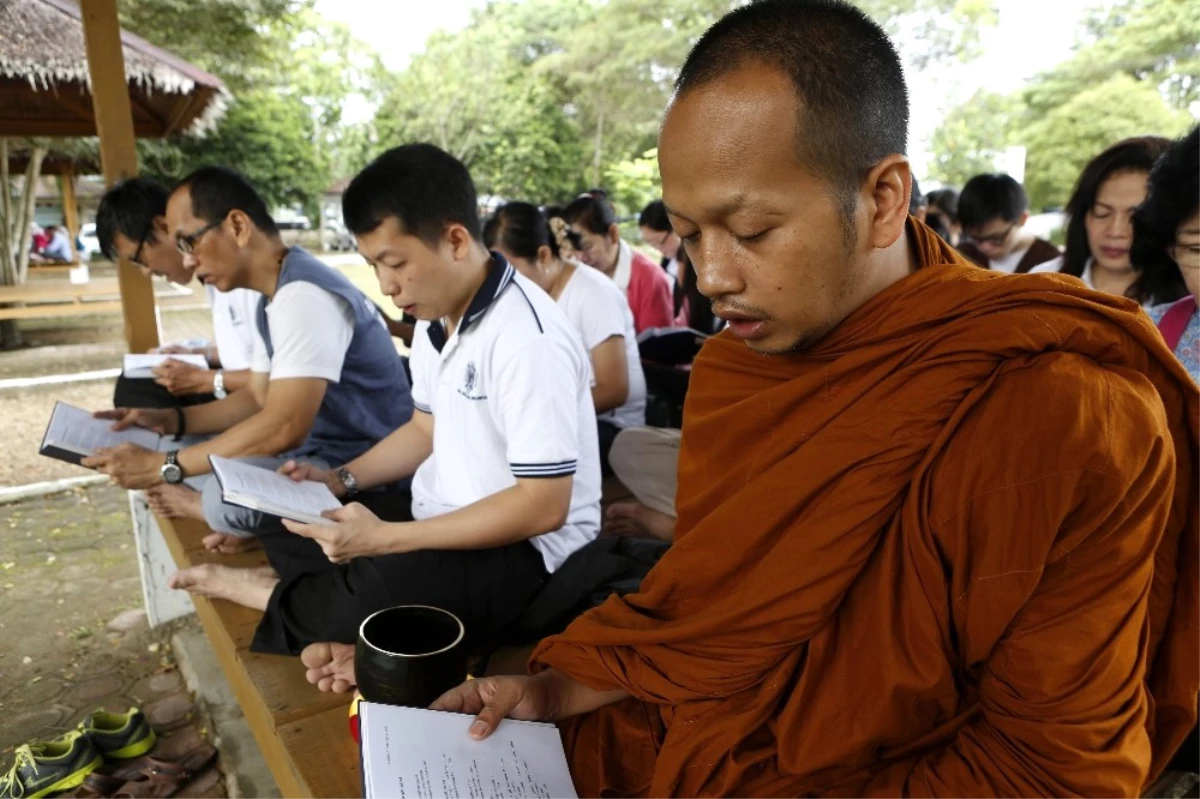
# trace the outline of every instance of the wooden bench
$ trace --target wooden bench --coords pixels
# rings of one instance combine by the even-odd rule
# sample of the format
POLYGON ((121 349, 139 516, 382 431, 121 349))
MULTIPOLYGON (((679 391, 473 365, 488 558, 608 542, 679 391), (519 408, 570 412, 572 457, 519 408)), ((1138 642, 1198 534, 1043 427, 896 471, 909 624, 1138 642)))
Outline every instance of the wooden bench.
MULTIPOLYGON (((0 319, 56 318, 121 312, 121 307, 119 283, 116 278, 105 278, 80 284, 65 283, 57 280, 38 280, 17 286, 0 286, 0 307, 0 319)), ((155 287, 155 295, 159 298, 190 296, 194 292, 189 288, 168 284, 155 287)))
MULTIPOLYGON (((305 669, 297 657, 258 654, 250 651, 250 643, 262 613, 222 600, 193 596, 197 615, 212 645, 236 699, 282 794, 286 797, 360 797, 359 753, 348 727, 349 696, 322 692, 305 680, 305 669)), ((155 518, 178 568, 210 563, 241 567, 263 566, 267 561, 261 551, 232 556, 212 554, 203 548, 202 539, 210 530, 200 522, 155 518)))

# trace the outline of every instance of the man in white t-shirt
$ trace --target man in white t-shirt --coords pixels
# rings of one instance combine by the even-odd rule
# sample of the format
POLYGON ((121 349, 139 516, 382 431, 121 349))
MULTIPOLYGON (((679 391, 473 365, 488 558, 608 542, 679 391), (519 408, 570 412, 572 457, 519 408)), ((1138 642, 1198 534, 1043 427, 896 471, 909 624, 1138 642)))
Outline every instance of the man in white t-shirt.
POLYGON ((957 249, 979 265, 992 270, 1014 274, 1025 274, 1038 265, 1059 256, 1060 252, 1053 244, 1035 236, 1023 227, 1029 217, 1027 196, 1021 184, 1007 174, 986 174, 973 177, 963 188, 958 201, 958 215, 965 235, 957 249))
POLYGON ((262 295, 255 310, 250 382, 246 388, 214 402, 175 409, 120 408, 98 415, 116 420, 118 428, 135 424, 170 434, 213 437, 163 453, 126 445, 98 453, 84 463, 114 477, 123 487, 151 489, 159 503, 168 504, 180 515, 201 518, 216 532, 204 540, 210 548, 225 552, 247 547, 245 539, 262 530, 281 529, 277 518, 222 502, 219 484, 209 478, 200 494, 180 484, 183 480, 210 474, 209 455, 254 459, 258 465, 273 468, 290 459, 305 459, 322 464, 342 463, 359 456, 410 418, 412 408, 407 376, 376 307, 342 275, 300 248, 286 248, 261 198, 239 173, 220 167, 206 167, 190 175, 171 193, 167 206, 167 227, 184 257, 184 266, 219 291, 250 288, 262 295))
POLYGON ((491 641, 518 618, 551 572, 598 534, 600 478, 589 361, 580 339, 552 299, 483 246, 474 187, 464 165, 432 145, 407 145, 384 153, 353 180, 343 196, 344 217, 363 255, 375 269, 383 293, 418 320, 411 357, 414 412, 412 420, 367 452, 332 471, 295 463, 283 467, 293 478, 324 481, 338 497, 412 476, 412 522, 386 523, 356 501, 327 515, 333 525, 285 524, 294 534, 261 535, 274 574, 203 565, 180 574, 181 581, 203 585, 205 593, 265 611, 252 646, 258 651, 294 653, 309 645, 328 654, 331 645, 353 643, 363 618, 380 608, 408 604, 432 605, 455 613, 465 624, 469 646, 491 641))
MULTIPOLYGON (((119 378, 114 394, 114 407, 159 407, 168 408, 220 399, 248 384, 250 377, 250 357, 253 341, 253 315, 261 294, 248 289, 234 289, 225 293, 205 286, 213 316, 214 342, 204 346, 171 343, 156 350, 168 354, 204 354, 211 367, 206 369, 171 360, 157 369, 155 380, 119 378)), ((97 234, 103 255, 115 261, 120 258, 133 262, 148 276, 159 275, 180 286, 193 282, 193 273, 184 266, 184 258, 167 232, 165 216, 169 191, 150 178, 136 177, 118 183, 103 195, 97 211, 97 234)))

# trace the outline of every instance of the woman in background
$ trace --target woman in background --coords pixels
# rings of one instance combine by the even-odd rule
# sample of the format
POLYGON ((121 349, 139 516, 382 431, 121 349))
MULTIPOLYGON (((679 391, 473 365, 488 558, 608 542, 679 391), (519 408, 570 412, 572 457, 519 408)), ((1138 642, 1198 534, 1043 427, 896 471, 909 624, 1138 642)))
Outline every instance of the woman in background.
POLYGON ((613 280, 626 297, 634 319, 637 334, 649 328, 671 327, 674 320, 671 279, 661 268, 622 240, 613 208, 604 196, 594 192, 581 196, 567 206, 564 212, 565 220, 578 238, 578 254, 582 261, 613 280))
POLYGON ((1066 207, 1068 219, 1065 251, 1061 257, 1034 267, 1031 272, 1059 272, 1080 278, 1092 289, 1120 296, 1127 296, 1145 305, 1150 298, 1136 294, 1134 285, 1137 278, 1130 257, 1133 235, 1132 217, 1134 210, 1145 200, 1148 176, 1154 164, 1170 145, 1169 139, 1149 136, 1122 140, 1096 157, 1085 167, 1066 207))
POLYGON ((1200 283, 1200 126, 1171 147, 1155 166, 1150 176, 1146 201, 1134 214, 1134 237, 1131 256, 1138 275, 1133 292, 1154 304, 1146 310, 1194 381, 1200 382, 1200 315, 1197 311, 1200 283))
POLYGON ((626 299, 614 283, 596 270, 577 265, 563 255, 580 248, 580 242, 561 217, 548 218, 532 204, 514 201, 502 206, 484 226, 484 242, 487 247, 500 253, 517 269, 551 296, 580 335, 591 359, 595 381, 592 394, 597 415, 602 471, 611 475, 608 456, 613 442, 620 430, 645 424, 646 385, 639 356, 633 317, 626 299))

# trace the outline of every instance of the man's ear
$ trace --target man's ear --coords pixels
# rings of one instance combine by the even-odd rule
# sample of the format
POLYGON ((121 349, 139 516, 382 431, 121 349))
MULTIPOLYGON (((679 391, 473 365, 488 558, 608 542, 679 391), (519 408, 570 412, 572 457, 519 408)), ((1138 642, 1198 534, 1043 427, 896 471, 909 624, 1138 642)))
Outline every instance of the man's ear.
POLYGON ((248 244, 255 228, 254 224, 245 212, 239 209, 233 209, 227 216, 224 223, 230 226, 230 231, 239 246, 244 247, 248 244))
POLYGON ((452 255, 455 260, 461 260, 468 257, 474 239, 469 232, 463 225, 456 223, 451 223, 447 227, 443 235, 451 250, 452 255))
POLYGON ((911 166, 903 155, 895 154, 885 158, 873 167, 862 185, 860 193, 860 220, 865 216, 866 230, 865 240, 872 248, 883 249, 891 246, 904 232, 908 217, 909 199, 912 188, 911 166))
POLYGON ((1023 227, 1026 223, 1030 216, 1030 214, 1027 210, 1022 213, 1017 222, 1017 227, 1023 227))

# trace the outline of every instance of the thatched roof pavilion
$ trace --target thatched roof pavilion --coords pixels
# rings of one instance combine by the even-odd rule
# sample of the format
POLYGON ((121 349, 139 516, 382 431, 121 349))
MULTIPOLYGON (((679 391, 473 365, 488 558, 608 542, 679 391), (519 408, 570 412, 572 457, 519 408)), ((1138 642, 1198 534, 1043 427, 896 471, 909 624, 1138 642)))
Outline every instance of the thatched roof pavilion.
MULTIPOLYGON (((90 94, 90 80, 80 8, 70 0, 0 0, 0 136, 89 136, 97 133, 90 94)), ((160 137, 179 132, 201 132, 212 127, 223 112, 229 95, 220 79, 124 30, 120 35, 136 137, 160 137)))

